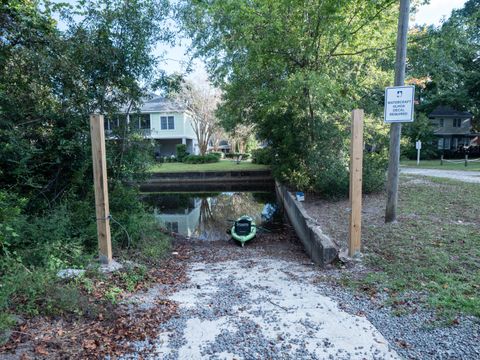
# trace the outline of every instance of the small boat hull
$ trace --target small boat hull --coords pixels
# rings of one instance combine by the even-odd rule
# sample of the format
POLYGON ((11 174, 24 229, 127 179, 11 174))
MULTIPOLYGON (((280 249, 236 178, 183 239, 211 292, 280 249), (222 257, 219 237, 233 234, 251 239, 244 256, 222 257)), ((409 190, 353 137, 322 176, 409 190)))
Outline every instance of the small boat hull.
POLYGON ((256 225, 254 219, 249 216, 244 215, 237 219, 231 229, 232 238, 240 242, 243 247, 246 242, 252 239, 256 236, 256 225))

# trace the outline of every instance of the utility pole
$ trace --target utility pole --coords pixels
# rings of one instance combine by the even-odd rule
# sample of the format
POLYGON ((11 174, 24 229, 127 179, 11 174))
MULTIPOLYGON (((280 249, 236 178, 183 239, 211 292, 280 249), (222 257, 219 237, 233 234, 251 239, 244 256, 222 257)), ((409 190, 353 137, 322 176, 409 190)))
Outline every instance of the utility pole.
MULTIPOLYGON (((389 160, 387 186, 387 200, 385 216, 385 222, 387 223, 396 221, 397 213, 398 191, 399 172, 400 152, 401 123, 392 123, 390 131, 390 139, 389 160)), ((400 9, 398 26, 396 52, 395 75, 395 79, 394 86, 403 86, 405 78, 406 57, 407 47, 407 38, 409 18, 410 0, 400 0, 400 9)))

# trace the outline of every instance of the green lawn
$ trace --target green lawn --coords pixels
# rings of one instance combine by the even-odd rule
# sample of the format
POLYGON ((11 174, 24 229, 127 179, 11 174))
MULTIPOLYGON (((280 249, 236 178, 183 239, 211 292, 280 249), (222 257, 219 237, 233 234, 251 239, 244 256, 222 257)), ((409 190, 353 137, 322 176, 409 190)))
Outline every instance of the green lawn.
POLYGON ((216 163, 198 164, 172 163, 166 163, 158 164, 151 168, 149 172, 192 172, 215 171, 222 171, 245 170, 267 170, 271 168, 266 165, 253 164, 248 161, 243 161, 239 164, 238 164, 232 160, 222 160, 216 163))
MULTIPOLYGON (((363 239, 366 261, 371 270, 368 274, 352 281, 361 289, 369 293, 388 292, 391 305, 400 313, 407 313, 415 310, 417 306, 427 305, 436 309, 438 315, 443 315, 450 319, 455 319, 458 313, 470 314, 480 317, 480 201, 480 186, 451 180, 422 177, 403 177, 400 189, 399 207, 400 213, 397 223, 384 225, 382 216, 374 222, 365 219, 363 239)), ((385 199, 381 198, 378 205, 383 205, 385 199)), ((346 279, 349 283, 353 279, 346 279)))
POLYGON ((480 171, 480 162, 469 162, 467 167, 465 167, 463 162, 461 163, 450 163, 446 162, 442 165, 440 165, 440 160, 421 160, 419 165, 416 164, 416 160, 405 160, 401 162, 401 166, 415 167, 420 168, 433 169, 456 170, 480 171))

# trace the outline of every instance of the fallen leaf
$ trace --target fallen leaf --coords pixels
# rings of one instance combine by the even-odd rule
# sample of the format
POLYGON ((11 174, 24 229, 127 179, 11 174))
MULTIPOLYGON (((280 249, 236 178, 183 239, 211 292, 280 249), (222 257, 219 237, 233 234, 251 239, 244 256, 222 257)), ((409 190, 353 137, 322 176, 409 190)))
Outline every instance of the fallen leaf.
POLYGON ((35 347, 35 353, 41 355, 45 355, 45 356, 49 354, 49 353, 43 345, 39 345, 35 347))
POLYGON ((95 350, 97 346, 95 342, 95 340, 91 340, 87 339, 83 341, 83 347, 86 349, 91 350, 95 350))

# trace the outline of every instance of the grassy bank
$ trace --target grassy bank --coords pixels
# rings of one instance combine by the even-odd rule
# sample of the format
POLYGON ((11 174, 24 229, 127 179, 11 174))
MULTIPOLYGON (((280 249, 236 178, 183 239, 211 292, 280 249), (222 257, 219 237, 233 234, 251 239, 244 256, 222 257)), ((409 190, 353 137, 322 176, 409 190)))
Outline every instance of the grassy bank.
POLYGON ((196 164, 190 164, 175 162, 177 163, 166 163, 158 164, 154 166, 150 169, 150 172, 192 172, 215 171, 225 171, 246 170, 244 171, 253 170, 268 170, 270 167, 266 165, 254 164, 248 161, 243 161, 238 164, 234 161, 230 160, 222 160, 216 163, 196 164))
MULTIPOLYGON (((399 189, 398 223, 384 224, 386 193, 381 193, 365 195, 363 200, 362 223, 362 251, 366 268, 362 271, 355 270, 345 272, 342 281, 345 285, 352 286, 367 293, 370 297, 384 296, 399 314, 406 312, 412 312, 419 307, 433 308, 444 319, 453 319, 460 313, 480 316, 480 215, 480 186, 451 180, 414 176, 402 176, 399 189)), ((304 203, 311 216, 317 219, 326 233, 343 246, 347 247, 349 215, 347 210, 350 206, 348 200, 334 202, 313 198, 304 203)))
POLYGON ((453 170, 480 171, 480 162, 469 162, 467 167, 465 167, 463 162, 461 163, 452 163, 446 162, 442 165, 440 165, 440 160, 421 160, 418 166, 415 160, 401 160, 401 166, 405 166, 409 167, 430 169, 453 170))
POLYGON ((392 303, 400 312, 413 310, 418 302, 436 308, 442 314, 454 318, 457 313, 462 313, 480 316, 480 217, 480 202, 473 199, 480 199, 480 189, 478 185, 445 180, 411 178, 402 182, 399 207, 401 213, 398 223, 387 225, 371 222, 365 224, 364 234, 366 261, 374 270, 356 284, 365 289, 388 292, 392 303))

